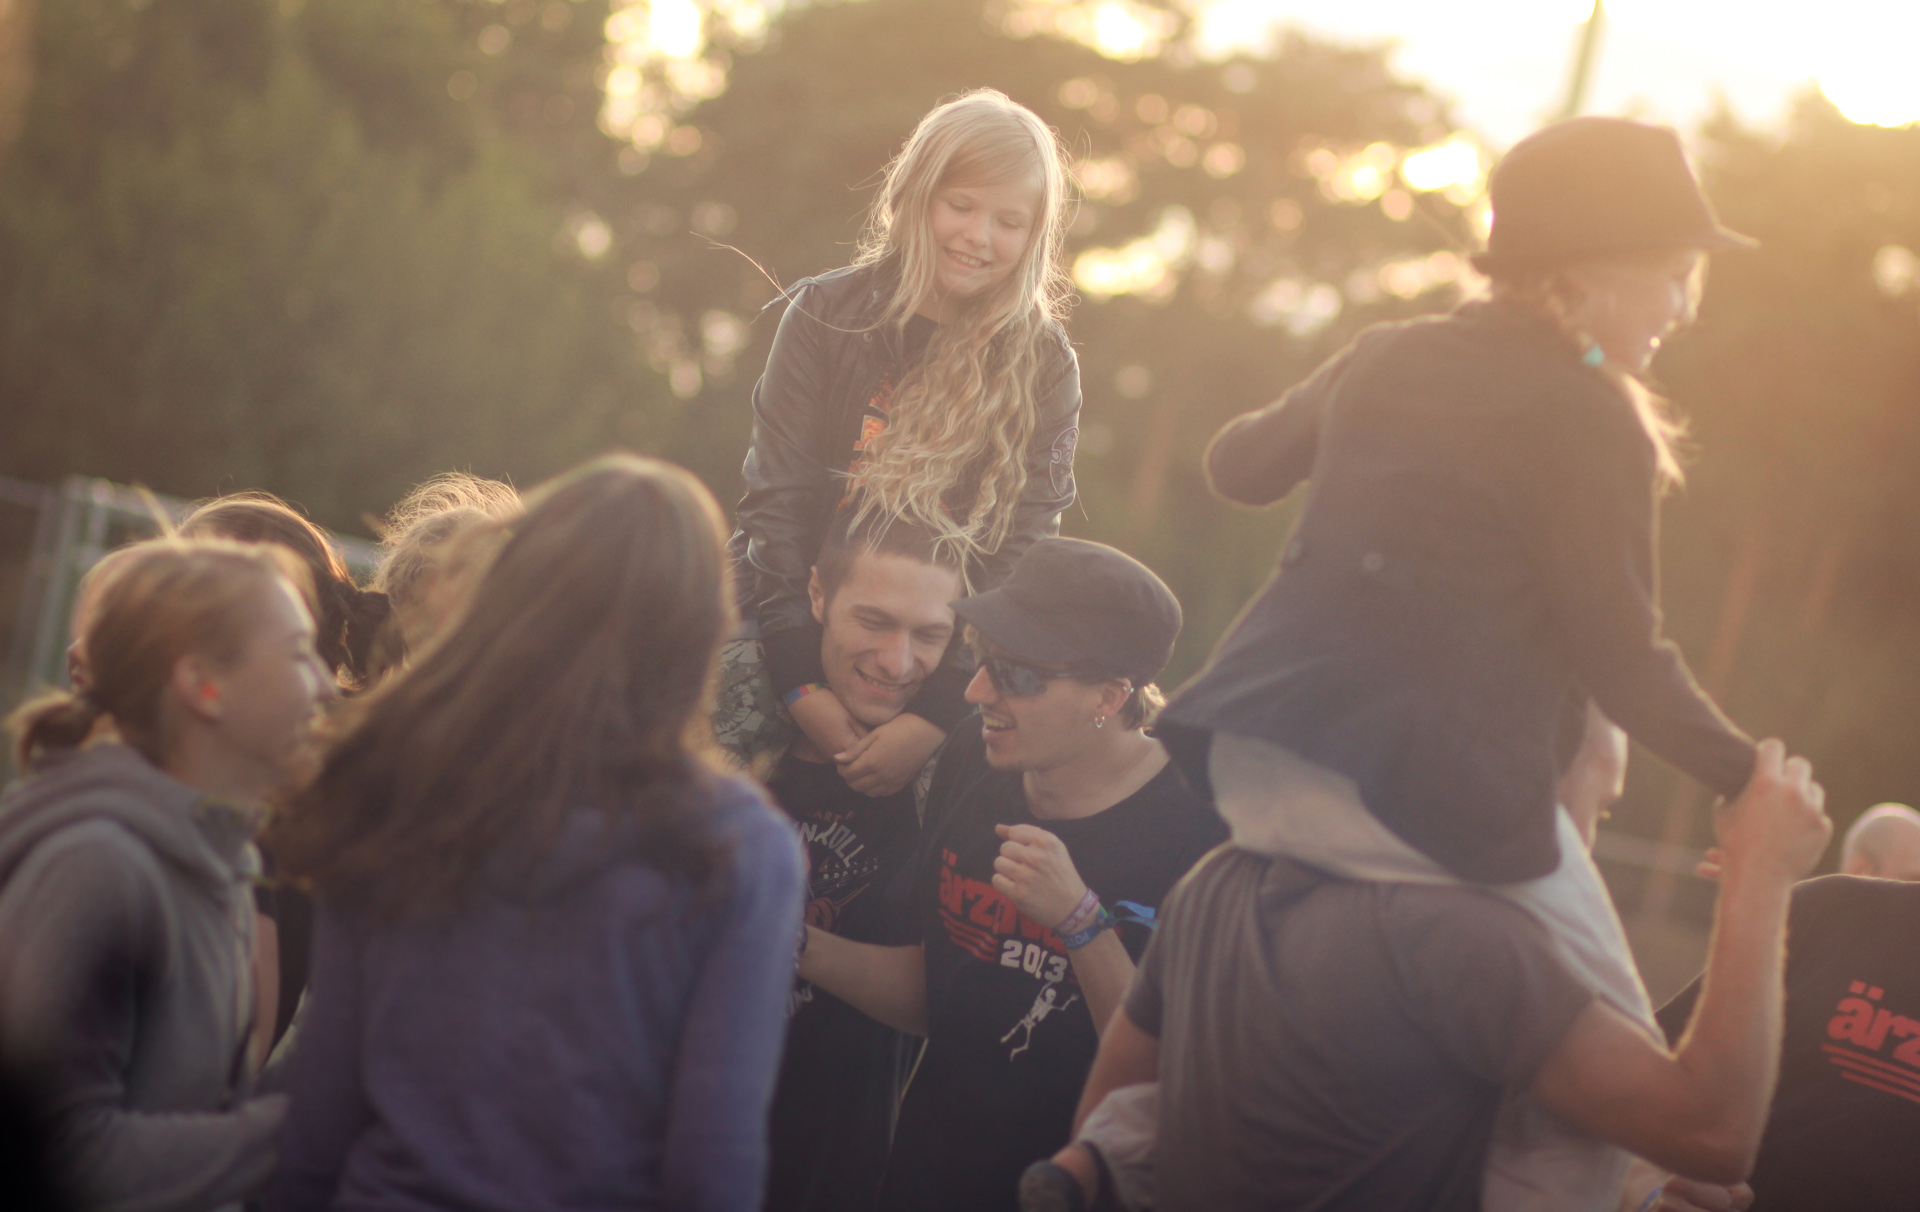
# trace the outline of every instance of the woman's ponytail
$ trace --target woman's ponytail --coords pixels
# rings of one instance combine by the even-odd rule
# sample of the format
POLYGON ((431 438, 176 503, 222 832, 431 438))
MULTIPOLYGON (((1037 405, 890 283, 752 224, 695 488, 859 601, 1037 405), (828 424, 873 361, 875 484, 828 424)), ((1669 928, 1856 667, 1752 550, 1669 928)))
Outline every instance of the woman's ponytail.
POLYGON ((105 712, 93 697, 68 691, 54 691, 22 704, 7 720, 7 727, 16 735, 15 764, 20 771, 30 771, 43 756, 75 749, 86 741, 105 712))

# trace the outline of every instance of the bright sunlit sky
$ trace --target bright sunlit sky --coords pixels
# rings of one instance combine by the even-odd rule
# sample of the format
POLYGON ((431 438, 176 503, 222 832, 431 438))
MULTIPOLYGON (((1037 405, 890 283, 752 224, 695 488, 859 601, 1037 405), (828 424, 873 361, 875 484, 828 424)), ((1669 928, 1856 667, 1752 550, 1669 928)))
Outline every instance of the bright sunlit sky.
MULTIPOLYGON (((1749 0, 1608 0, 1606 25, 1586 112, 1636 115, 1689 128, 1711 110, 1716 95, 1724 95, 1745 122, 1770 123, 1780 117, 1793 94, 1816 83, 1853 120, 1895 126, 1920 119, 1920 5, 1911 0, 1749 0)), ((1456 116, 1500 147, 1510 144, 1550 115, 1564 95, 1579 25, 1592 9, 1592 0, 1212 0, 1203 10, 1203 40, 1212 49, 1261 45, 1276 20, 1343 41, 1393 40, 1400 46, 1393 61, 1403 73, 1424 80, 1457 103, 1456 116)))

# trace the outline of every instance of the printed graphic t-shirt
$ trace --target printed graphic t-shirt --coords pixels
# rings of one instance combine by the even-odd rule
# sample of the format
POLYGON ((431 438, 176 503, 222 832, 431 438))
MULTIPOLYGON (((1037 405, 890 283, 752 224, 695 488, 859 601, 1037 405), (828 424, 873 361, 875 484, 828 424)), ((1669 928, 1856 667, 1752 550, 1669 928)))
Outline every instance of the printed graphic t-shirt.
POLYGON ((929 1035, 926 1051, 903 1100, 880 1206, 900 1212, 970 1212, 1014 1208, 1020 1171, 1068 1143, 1071 1119, 1098 1044, 1094 1024, 1062 940, 1048 927, 1025 916, 990 883, 1001 844, 996 824, 1031 824, 1053 832, 1064 842, 1078 873, 1119 921, 1118 938, 1137 961, 1151 935, 1163 897, 1200 856, 1225 837, 1225 827, 1171 763, 1135 794, 1096 815, 1078 820, 1038 821, 1027 807, 1020 774, 995 772, 987 764, 978 720, 961 724, 944 752, 927 805, 928 827, 914 899, 925 945, 929 1035))
MULTIPOLYGON (((1785 1020, 1779 1082, 1750 1184, 1755 1192, 1754 1212, 1842 1209, 1852 1212, 1907 1211, 1920 1205, 1920 884, 1835 875, 1807 881, 1795 888, 1789 920, 1785 1020)), ((1691 1017, 1700 987, 1697 979, 1657 1015, 1670 1038, 1677 1041, 1691 1017)))
MULTIPOLYGON (((809 983, 795 982, 788 1038, 771 1114, 767 1209, 771 1212, 864 1212, 873 1208, 886 1158, 895 1097, 909 1056, 910 1040, 809 983)), ((898 891, 918 849, 919 826, 911 787, 888 797, 867 797, 848 786, 833 763, 809 762, 788 754, 767 783, 774 799, 794 820, 809 859, 808 925, 860 942, 903 946, 918 941, 918 924, 898 891)))

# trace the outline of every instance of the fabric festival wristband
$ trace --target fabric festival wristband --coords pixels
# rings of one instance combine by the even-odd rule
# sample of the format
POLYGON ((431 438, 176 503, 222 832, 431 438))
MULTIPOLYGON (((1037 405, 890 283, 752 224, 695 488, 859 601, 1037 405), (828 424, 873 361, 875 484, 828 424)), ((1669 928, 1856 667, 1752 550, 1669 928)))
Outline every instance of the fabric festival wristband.
POLYGON ((1111 915, 1101 905, 1096 908, 1094 919, 1082 929, 1061 939, 1067 951, 1077 951, 1087 946, 1097 937, 1115 924, 1111 915))
POLYGON ((1063 936, 1076 932, 1090 920, 1100 903, 1096 893, 1089 888, 1072 911, 1055 927, 1055 932, 1063 936))
POLYGON ((799 686, 788 692, 783 698, 784 705, 790 707, 802 698, 811 693, 828 689, 825 685, 817 683, 810 683, 799 686))

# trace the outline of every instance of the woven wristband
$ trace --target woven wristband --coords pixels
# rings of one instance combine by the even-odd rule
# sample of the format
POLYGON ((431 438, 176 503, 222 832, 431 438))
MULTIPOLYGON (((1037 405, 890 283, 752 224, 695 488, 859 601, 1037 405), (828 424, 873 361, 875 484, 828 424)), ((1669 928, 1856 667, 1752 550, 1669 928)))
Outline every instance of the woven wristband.
POLYGON ((1084 927, 1091 919, 1100 902, 1096 894, 1089 888, 1075 907, 1055 928, 1055 932, 1063 937, 1076 932, 1084 927))
POLYGON ((1097 905, 1093 920, 1082 929, 1063 938, 1063 943, 1068 951, 1077 951, 1087 946, 1096 938, 1114 925, 1114 920, 1102 905, 1097 905))
POLYGON ((815 683, 810 683, 799 686, 788 692, 783 698, 783 704, 789 708, 802 698, 811 693, 827 689, 826 685, 815 683))

